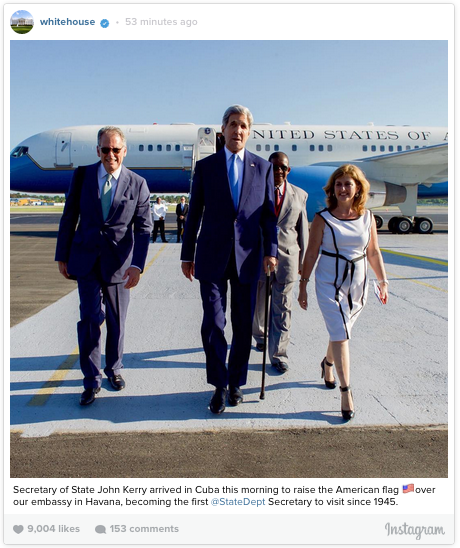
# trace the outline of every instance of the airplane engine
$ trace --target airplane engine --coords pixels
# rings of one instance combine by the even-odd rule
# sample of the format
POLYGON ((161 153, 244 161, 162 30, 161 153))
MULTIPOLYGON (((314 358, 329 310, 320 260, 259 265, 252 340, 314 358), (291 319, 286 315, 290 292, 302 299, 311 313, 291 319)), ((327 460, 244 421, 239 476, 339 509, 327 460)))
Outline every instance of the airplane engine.
MULTIPOLYGON (((315 213, 326 207, 325 194, 323 189, 332 173, 336 170, 336 166, 307 166, 303 167, 292 167, 288 177, 289 182, 307 191, 308 190, 309 197, 307 203, 307 213, 310 222, 313 218, 315 213)), ((381 181, 369 180, 371 187, 367 203, 367 207, 372 208, 402 203, 406 200, 407 192, 405 187, 388 183, 381 181)))

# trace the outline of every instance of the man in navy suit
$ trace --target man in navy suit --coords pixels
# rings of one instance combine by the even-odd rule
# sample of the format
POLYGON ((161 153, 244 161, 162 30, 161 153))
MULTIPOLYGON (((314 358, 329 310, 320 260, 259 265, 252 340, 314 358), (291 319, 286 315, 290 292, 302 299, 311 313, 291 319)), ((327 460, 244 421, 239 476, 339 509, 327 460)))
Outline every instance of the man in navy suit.
POLYGON ((180 203, 176 206, 177 228, 177 243, 179 243, 182 236, 183 241, 183 233, 185 226, 189 206, 186 202, 185 196, 182 196, 180 203))
POLYGON ((121 375, 125 324, 131 288, 137 285, 145 264, 152 225, 150 210, 150 193, 145 180, 122 165, 127 152, 125 135, 118 127, 107 126, 99 130, 97 152, 101 161, 92 165, 77 168, 73 177, 60 224, 55 257, 61 274, 65 277, 77 280, 80 299, 80 321, 77 326, 81 368, 84 376, 84 391, 80 400, 81 406, 93 403, 101 385, 101 325, 106 319, 107 331, 105 366, 104 370, 113 389, 120 390, 125 387, 125 381, 121 375))
POLYGON ((204 314, 201 330, 203 345, 206 356, 207 381, 216 388, 210 403, 210 410, 214 413, 223 413, 227 396, 229 405, 235 406, 242 402, 243 396, 240 387, 246 384, 249 358, 251 347, 251 327, 255 304, 257 283, 263 258, 264 269, 273 271, 277 263, 277 249, 276 216, 274 210, 274 188, 272 164, 244 149, 249 136, 253 118, 249 110, 239 105, 232 105, 224 114, 222 124, 225 147, 217 153, 197 162, 192 187, 191 197, 181 254, 182 270, 185 276, 192 281, 194 275, 199 281, 204 314), (231 287, 231 316, 233 335, 227 370, 226 364, 227 344, 224 334, 228 280, 231 287))

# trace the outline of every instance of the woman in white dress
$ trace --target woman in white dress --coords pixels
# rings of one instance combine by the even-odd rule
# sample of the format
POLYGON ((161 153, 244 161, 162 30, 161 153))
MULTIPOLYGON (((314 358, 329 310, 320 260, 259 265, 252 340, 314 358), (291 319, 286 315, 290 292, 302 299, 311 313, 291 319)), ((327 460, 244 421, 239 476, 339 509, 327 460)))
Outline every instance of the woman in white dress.
POLYGON ((321 364, 322 378, 324 377, 326 386, 331 389, 336 387, 332 369, 334 364, 339 378, 342 399, 341 408, 344 420, 349 420, 355 416, 353 400, 350 388, 350 374, 349 341, 353 325, 366 303, 368 287, 367 265, 368 261, 377 276, 382 304, 386 304, 388 297, 388 283, 381 253, 378 245, 376 224, 371 212, 364 207, 367 199, 370 186, 363 173, 358 167, 351 165, 343 165, 333 173, 324 189, 327 196, 326 201, 328 208, 316 214, 311 226, 308 245, 302 270, 298 298, 300 306, 306 310, 308 306, 307 284, 319 255, 321 255, 315 273, 315 280, 317 299, 329 333, 329 342, 326 355, 321 364))

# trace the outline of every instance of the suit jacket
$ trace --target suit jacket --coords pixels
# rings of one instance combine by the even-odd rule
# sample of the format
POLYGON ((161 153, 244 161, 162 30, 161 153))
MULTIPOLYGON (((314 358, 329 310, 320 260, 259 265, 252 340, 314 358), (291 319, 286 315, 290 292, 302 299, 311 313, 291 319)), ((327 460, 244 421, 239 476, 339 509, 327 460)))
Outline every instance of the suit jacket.
POLYGON ((186 203, 184 206, 184 211, 182 212, 181 204, 178 204, 176 207, 176 214, 178 222, 180 220, 179 218, 182 214, 184 217, 184 222, 187 218, 187 217, 189 209, 189 204, 186 203))
POLYGON ((308 242, 308 222, 306 209, 306 205, 308 194, 298 187, 286 182, 285 193, 277 223, 278 231, 278 265, 276 271, 276 278, 279 283, 285 284, 298 280, 298 273, 302 266, 308 242))
POLYGON ((197 162, 192 186, 192 190, 181 255, 182 260, 195 261, 195 275, 197 279, 212 281, 222 279, 234 248, 238 277, 242 283, 248 283, 258 278, 262 259, 262 236, 264 244, 264 256, 277 256, 276 216, 274 210, 274 188, 272 164, 246 150, 244 158, 244 174, 238 210, 235 210, 230 188, 227 170, 225 151, 223 149, 217 153, 197 162))
POLYGON ((97 174, 100 162, 92 165, 77 168, 72 180, 60 224, 55 257, 56 261, 67 262, 68 273, 74 277, 84 276, 90 272, 99 257, 103 279, 109 283, 120 283, 127 268, 134 265, 143 270, 148 250, 150 234, 152 230, 152 224, 150 210, 150 194, 146 181, 135 173, 122 166, 113 202, 106 221, 103 218, 97 174))

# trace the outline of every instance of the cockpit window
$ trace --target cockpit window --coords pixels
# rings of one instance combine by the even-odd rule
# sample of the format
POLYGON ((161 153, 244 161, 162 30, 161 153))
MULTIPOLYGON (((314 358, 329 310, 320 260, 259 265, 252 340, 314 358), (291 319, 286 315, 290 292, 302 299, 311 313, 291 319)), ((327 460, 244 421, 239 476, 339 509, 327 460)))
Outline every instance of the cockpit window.
POLYGON ((11 157, 18 158, 28 153, 28 147, 22 146, 18 146, 20 147, 16 147, 11 153, 11 157))

